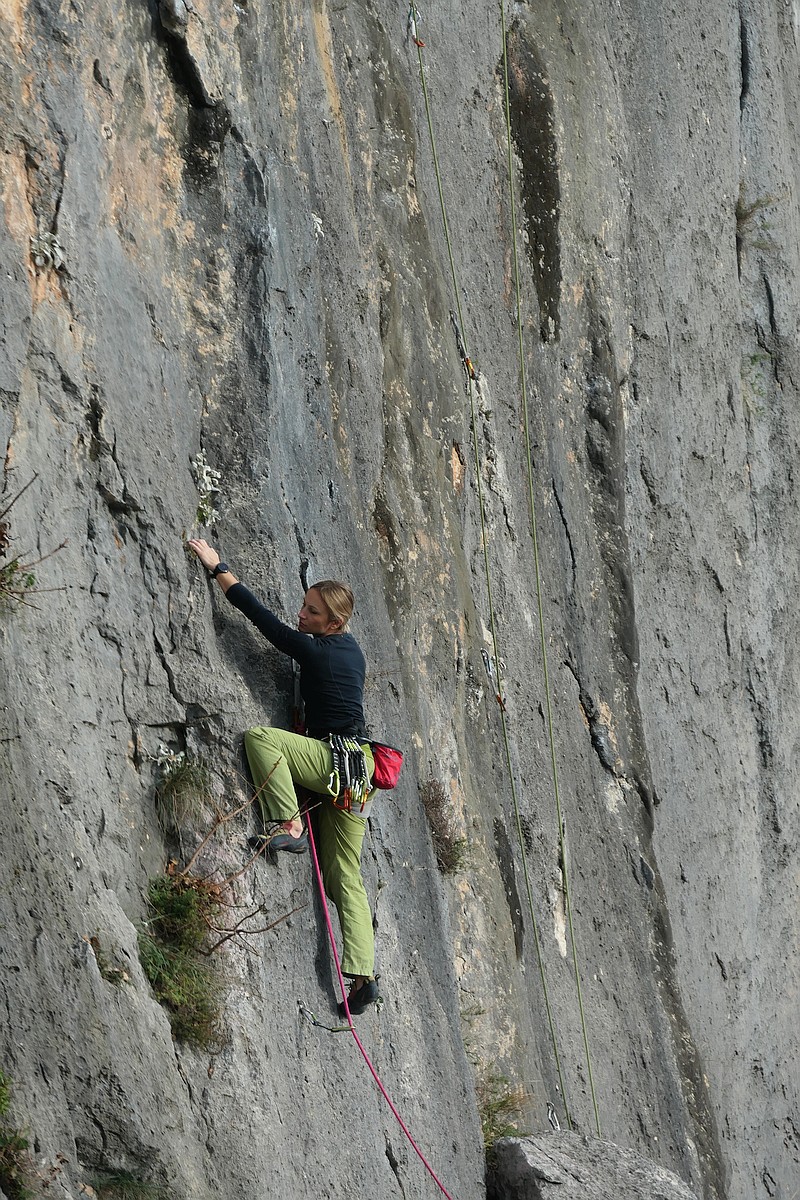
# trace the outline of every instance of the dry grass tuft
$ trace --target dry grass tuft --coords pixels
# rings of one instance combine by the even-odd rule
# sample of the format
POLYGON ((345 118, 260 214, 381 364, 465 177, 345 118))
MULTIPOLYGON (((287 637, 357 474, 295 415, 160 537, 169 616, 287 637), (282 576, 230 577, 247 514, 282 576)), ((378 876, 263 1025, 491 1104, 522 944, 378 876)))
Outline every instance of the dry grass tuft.
POLYGON ((438 780, 430 779, 420 787, 420 795, 432 835, 434 851, 439 868, 443 874, 452 874, 464 866, 466 852, 466 839, 457 836, 455 830, 448 800, 444 787, 438 780))

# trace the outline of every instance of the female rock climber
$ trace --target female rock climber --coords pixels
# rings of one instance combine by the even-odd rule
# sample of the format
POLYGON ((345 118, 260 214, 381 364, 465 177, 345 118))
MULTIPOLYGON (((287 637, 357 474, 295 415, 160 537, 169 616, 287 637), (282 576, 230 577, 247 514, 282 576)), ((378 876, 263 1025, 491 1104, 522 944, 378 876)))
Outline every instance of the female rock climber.
POLYGON ((192 538, 188 544, 231 603, 241 611, 275 647, 291 656, 300 665, 300 690, 305 705, 307 736, 269 727, 254 727, 245 732, 245 748, 265 824, 280 822, 276 833, 251 840, 277 851, 300 853, 308 849, 308 833, 303 827, 294 788, 296 784, 324 797, 319 812, 319 855, 326 892, 337 908, 343 941, 342 973, 352 980, 348 1001, 351 1013, 360 1014, 378 998, 378 988, 374 976, 374 941, 371 914, 360 870, 360 858, 370 800, 369 779, 375 764, 366 735, 363 701, 365 662, 361 648, 346 628, 354 607, 353 591, 344 583, 326 580, 309 588, 298 616, 297 631, 284 624, 235 577, 216 550, 203 539, 192 538))

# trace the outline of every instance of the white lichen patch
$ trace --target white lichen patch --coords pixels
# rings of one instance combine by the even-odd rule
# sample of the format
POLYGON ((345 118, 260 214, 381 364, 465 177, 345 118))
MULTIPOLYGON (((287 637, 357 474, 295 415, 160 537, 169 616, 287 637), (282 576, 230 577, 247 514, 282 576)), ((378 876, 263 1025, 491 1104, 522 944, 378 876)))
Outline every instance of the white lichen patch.
POLYGON ((219 484, 221 473, 211 468, 205 459, 205 452, 201 450, 192 462, 197 490, 200 498, 196 516, 198 525, 209 526, 220 514, 214 504, 214 498, 220 491, 219 484))
POLYGON ((605 789, 605 801, 608 811, 615 815, 619 813, 620 802, 624 800, 623 794, 619 783, 616 779, 612 778, 606 782, 605 789))
POLYGON ((37 272, 46 270, 51 268, 57 271, 61 270, 65 265, 64 251, 56 234, 40 229, 39 233, 31 238, 31 255, 37 272))

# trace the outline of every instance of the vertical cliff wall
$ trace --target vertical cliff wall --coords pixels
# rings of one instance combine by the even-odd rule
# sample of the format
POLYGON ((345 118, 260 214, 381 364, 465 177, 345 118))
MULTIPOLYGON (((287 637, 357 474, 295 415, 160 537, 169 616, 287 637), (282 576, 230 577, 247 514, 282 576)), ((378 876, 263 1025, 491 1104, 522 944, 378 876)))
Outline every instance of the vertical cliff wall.
MULTIPOLYGON (((182 544, 198 527, 197 454, 221 475, 210 538, 253 589, 291 620, 305 574, 349 579, 359 602, 354 628, 372 667, 367 696, 372 727, 409 751, 402 785, 376 803, 365 851, 385 1005, 359 1022, 367 1046, 411 1128, 454 1197, 483 1195, 483 1150, 475 1088, 507 1078, 526 1095, 521 1127, 545 1129, 548 1101, 586 1132, 596 1128, 565 906, 563 866, 569 875, 590 1059, 603 1137, 652 1156, 708 1198, 790 1200, 798 1172, 797 1020, 797 466, 798 416, 797 3, 518 4, 507 10, 510 112, 545 633, 565 839, 555 815, 531 537, 517 342, 499 8, 468 3, 428 5, 419 30, 469 354, 478 368, 475 431, 449 312, 455 306, 417 57, 402 7, 382 3, 115 4, 8 0, 0 16, 1 430, 5 508, 9 559, 55 553, 33 569, 42 592, 2 607, 2 1069, 14 1082, 12 1118, 27 1129, 50 1195, 72 1196, 101 1173, 123 1169, 187 1200, 235 1194, 429 1196, 436 1190, 381 1101, 350 1039, 308 1025, 297 1004, 335 1019, 333 977, 307 861, 255 863, 224 894, 277 926, 216 953, 226 988, 223 1045, 205 1054, 175 1040, 138 962, 148 880, 191 855, 215 819, 248 799, 240 734, 249 724, 288 721, 289 669, 212 590, 182 544), (164 835, 154 800, 162 745, 209 765, 214 800, 175 837, 164 835), (491 645, 477 476, 479 472, 521 838, 514 814, 498 705, 481 656, 491 645), (438 871, 419 787, 441 784, 467 855, 451 877, 438 871), (522 868, 526 859, 566 1098, 556 1070, 522 868)), ((198 867, 219 881, 240 871, 253 818, 246 810, 205 845, 198 867)))

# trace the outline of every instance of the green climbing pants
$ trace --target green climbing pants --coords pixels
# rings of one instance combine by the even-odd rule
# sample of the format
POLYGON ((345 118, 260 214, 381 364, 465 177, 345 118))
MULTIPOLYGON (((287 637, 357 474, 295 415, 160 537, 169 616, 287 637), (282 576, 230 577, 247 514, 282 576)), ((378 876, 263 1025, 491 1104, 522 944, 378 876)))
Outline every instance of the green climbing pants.
MULTIPOLYGON (((331 749, 328 743, 271 727, 254 727, 245 732, 245 748, 264 820, 289 821, 298 815, 298 803, 294 788, 296 784, 322 796, 319 812, 319 858, 326 893, 337 908, 343 941, 342 970, 344 975, 372 977, 374 970, 374 939, 371 913, 360 870, 360 858, 367 818, 336 808, 328 788, 333 766, 331 749)), ((371 747, 363 745, 370 777, 374 766, 371 747)))

